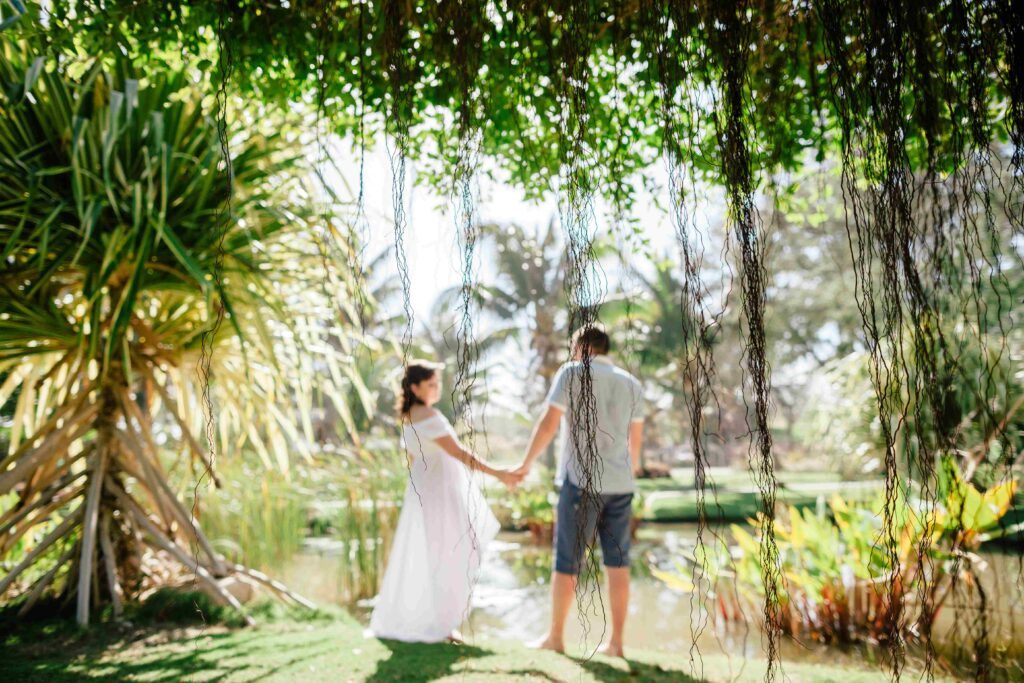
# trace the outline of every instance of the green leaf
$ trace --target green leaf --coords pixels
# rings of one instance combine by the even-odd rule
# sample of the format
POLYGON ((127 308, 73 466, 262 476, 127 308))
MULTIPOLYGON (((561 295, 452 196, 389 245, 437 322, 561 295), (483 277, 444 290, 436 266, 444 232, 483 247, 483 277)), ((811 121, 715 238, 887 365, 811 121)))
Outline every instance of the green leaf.
POLYGON ((158 236, 168 246, 178 262, 193 279, 198 287, 205 290, 210 286, 200 265, 184 245, 170 226, 161 222, 158 226, 158 236))
POLYGON ((697 589, 691 580, 681 575, 667 572, 655 568, 651 568, 651 575, 664 583, 671 588, 687 593, 692 593, 697 589))
POLYGON ((24 82, 24 87, 26 92, 31 92, 34 87, 36 82, 45 63, 44 57, 36 57, 33 61, 30 67, 26 72, 24 82))

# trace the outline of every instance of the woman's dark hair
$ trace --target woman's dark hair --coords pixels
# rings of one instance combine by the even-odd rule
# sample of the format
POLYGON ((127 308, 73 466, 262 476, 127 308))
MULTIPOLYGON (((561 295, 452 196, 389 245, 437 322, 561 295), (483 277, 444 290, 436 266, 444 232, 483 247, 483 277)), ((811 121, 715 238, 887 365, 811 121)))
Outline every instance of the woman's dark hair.
POLYGON ((413 406, 422 403, 415 395, 412 390, 413 386, 430 379, 441 369, 443 369, 444 364, 423 360, 411 360, 407 366, 401 382, 396 403, 396 411, 400 417, 407 415, 413 406))

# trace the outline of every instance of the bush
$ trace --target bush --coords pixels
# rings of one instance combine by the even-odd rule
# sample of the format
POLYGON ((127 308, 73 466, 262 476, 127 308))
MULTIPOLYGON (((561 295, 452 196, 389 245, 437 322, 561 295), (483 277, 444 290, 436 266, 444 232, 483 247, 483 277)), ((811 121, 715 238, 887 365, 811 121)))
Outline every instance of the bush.
MULTIPOLYGON (((975 553, 982 543, 1015 531, 1000 524, 1011 506, 1018 482, 1009 480, 982 493, 962 479, 948 460, 936 502, 908 499, 899 494, 894 504, 890 546, 882 512, 885 499, 880 497, 869 505, 852 505, 835 495, 825 511, 791 506, 775 524, 782 583, 778 590, 783 629, 791 635, 830 643, 877 642, 887 639, 892 624, 898 622, 905 638, 912 640, 921 636, 922 626, 940 610, 955 589, 974 586, 976 573, 986 569, 975 553)), ((760 555, 766 519, 760 513, 750 521, 753 531, 732 524, 733 547, 708 546, 685 561, 707 568, 707 586, 716 603, 715 613, 726 621, 744 620, 747 614, 759 611, 765 595, 760 555)), ((695 574, 681 562, 678 575, 656 570, 654 574, 670 585, 687 591, 697 590, 690 578, 695 574)))

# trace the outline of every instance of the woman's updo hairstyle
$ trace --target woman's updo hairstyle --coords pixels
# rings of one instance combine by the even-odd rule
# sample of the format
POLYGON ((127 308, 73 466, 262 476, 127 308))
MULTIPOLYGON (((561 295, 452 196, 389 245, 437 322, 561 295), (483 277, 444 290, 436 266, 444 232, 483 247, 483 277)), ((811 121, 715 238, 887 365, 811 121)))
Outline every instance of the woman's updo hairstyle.
POLYGON ((409 360, 401 380, 396 403, 396 411, 400 417, 407 415, 413 406, 423 402, 411 391, 413 386, 430 379, 440 370, 446 366, 442 363, 419 359, 409 360))

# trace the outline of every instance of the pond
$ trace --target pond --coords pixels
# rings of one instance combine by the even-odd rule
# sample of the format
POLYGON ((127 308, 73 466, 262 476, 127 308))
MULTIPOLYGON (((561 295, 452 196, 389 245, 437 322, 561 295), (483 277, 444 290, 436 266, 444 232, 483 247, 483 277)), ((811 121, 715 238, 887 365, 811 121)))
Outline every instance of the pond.
MULTIPOLYGON (((695 643, 692 655, 725 654, 739 658, 762 657, 761 636, 756 619, 724 629, 710 621, 696 596, 671 589, 650 574, 649 566, 671 571, 674 557, 694 545, 696 526, 685 524, 644 524, 635 545, 627 643, 637 648, 676 652, 686 657, 695 643)), ((549 617, 549 580, 551 549, 531 543, 528 533, 502 532, 489 550, 474 597, 472 618, 463 630, 468 637, 482 639, 533 640, 544 633, 549 617)), ((1019 556, 990 552, 982 555, 989 568, 981 577, 990 604, 986 612, 990 642, 1001 661, 1024 660, 1024 594, 1019 556)), ((343 602, 340 542, 312 538, 280 575, 290 585, 314 600, 335 604, 343 602)), ((859 666, 877 665, 885 649, 877 645, 841 647, 782 639, 783 659, 859 666)), ((960 660, 971 647, 952 629, 978 617, 976 608, 950 601, 937 617, 937 649, 943 656, 960 660)), ((567 641, 590 651, 598 646, 606 622, 601 613, 602 606, 596 595, 585 619, 569 618, 567 641)), ((351 609, 356 616, 368 622, 370 606, 364 601, 351 609)))

